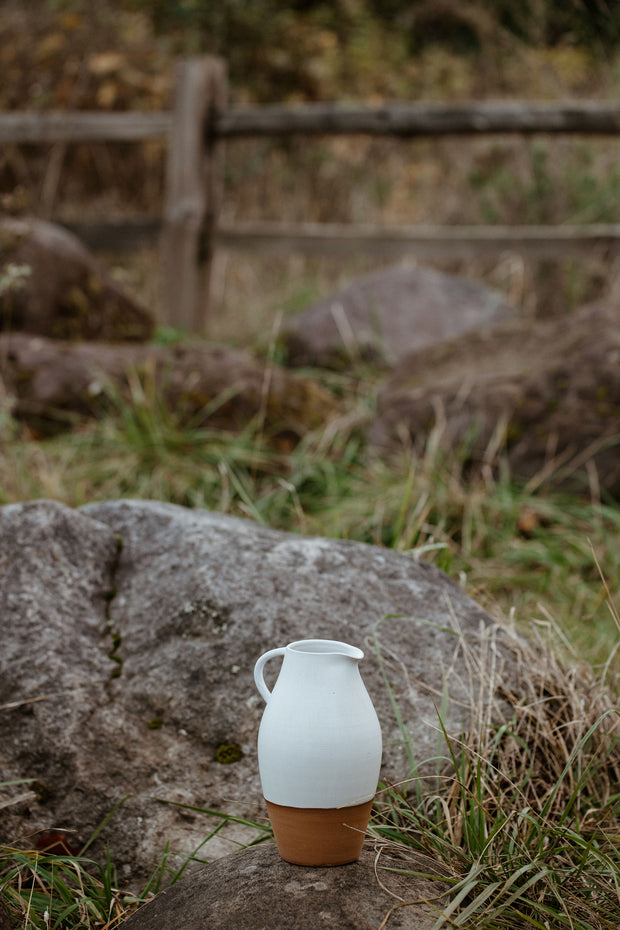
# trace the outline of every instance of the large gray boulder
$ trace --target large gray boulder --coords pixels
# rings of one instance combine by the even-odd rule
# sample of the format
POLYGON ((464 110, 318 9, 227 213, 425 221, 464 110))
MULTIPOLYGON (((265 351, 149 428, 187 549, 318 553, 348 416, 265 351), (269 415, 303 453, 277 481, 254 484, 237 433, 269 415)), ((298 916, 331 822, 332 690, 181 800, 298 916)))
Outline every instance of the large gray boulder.
POLYGON ((424 267, 395 266, 379 270, 355 279, 347 286, 314 304, 287 322, 283 337, 291 365, 339 368, 357 359, 392 366, 410 351, 422 349, 475 328, 484 328, 502 320, 513 318, 517 313, 500 292, 459 276, 424 267))
POLYGON ((403 874, 407 870, 432 874, 434 864, 426 857, 418 857, 413 853, 404 859, 383 851, 380 856, 370 849, 363 851, 359 861, 350 865, 333 868, 307 868, 291 865, 281 860, 274 846, 260 846, 224 858, 193 874, 191 881, 182 881, 161 893, 151 902, 136 912, 123 926, 129 930, 200 930, 215 926, 220 930, 314 930, 318 927, 336 930, 377 930, 385 920, 391 930, 431 930, 436 920, 446 888, 440 881, 403 874))
POLYGON ((199 859, 211 860, 262 834, 238 820, 267 824, 258 775, 255 739, 264 706, 253 684, 253 662, 267 649, 304 637, 337 638, 362 647, 367 655, 360 668, 378 712, 384 735, 383 781, 393 783, 411 777, 421 762, 430 776, 445 765, 447 753, 438 729, 438 707, 450 732, 459 735, 473 712, 503 718, 489 675, 508 676, 500 629, 444 574, 413 556, 355 542, 302 537, 272 530, 241 519, 156 502, 124 501, 94 504, 75 510, 47 500, 0 507, 0 749, 3 780, 30 778, 36 782, 6 790, 0 842, 36 842, 37 832, 64 827, 69 843, 78 849, 103 825, 88 853, 103 860, 107 844, 124 880, 139 889, 169 847, 168 867, 174 872, 225 819, 227 824, 200 849, 199 859), (403 720, 400 728, 391 699, 403 720))

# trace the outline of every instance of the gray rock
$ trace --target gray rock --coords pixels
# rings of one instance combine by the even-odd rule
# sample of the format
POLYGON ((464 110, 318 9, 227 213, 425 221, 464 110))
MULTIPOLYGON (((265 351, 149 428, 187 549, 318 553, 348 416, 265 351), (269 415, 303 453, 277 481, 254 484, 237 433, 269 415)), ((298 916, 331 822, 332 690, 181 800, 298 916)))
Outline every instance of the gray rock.
POLYGON ((89 505, 76 511, 56 503, 42 501, 0 508, 0 621, 2 633, 0 705, 0 750, 6 778, 36 778, 35 797, 9 806, 0 828, 0 842, 63 826, 75 846, 85 842, 103 825, 88 853, 104 859, 106 843, 125 878, 138 889, 169 847, 168 868, 176 871, 202 843, 198 858, 209 860, 259 836, 261 830, 227 818, 267 823, 258 777, 256 737, 263 706, 253 682, 253 663, 263 651, 303 637, 338 638, 362 647, 367 655, 360 668, 381 720, 384 737, 383 780, 392 784, 415 774, 415 766, 427 761, 425 772, 434 773, 446 763, 446 749, 438 733, 437 706, 451 732, 459 734, 493 691, 484 670, 497 666, 497 675, 508 675, 497 625, 444 574, 413 556, 358 543, 296 536, 258 526, 249 521, 155 502, 123 501, 89 505), (403 718, 401 731, 383 675, 403 718))
POLYGON ((156 325, 150 314, 106 274, 80 240, 60 226, 35 218, 0 217, 0 274, 10 265, 26 269, 26 275, 9 287, 0 292, 0 330, 21 331, 58 338, 72 339, 145 340, 152 336, 156 325))
POLYGON ((429 268, 398 266, 380 270, 356 279, 348 286, 320 301, 290 320, 283 335, 291 365, 339 368, 356 359, 393 365, 411 350, 424 348, 474 328, 484 327, 516 316, 516 311, 500 293, 459 276, 443 273, 429 268))
POLYGON ((618 327, 619 304, 603 300, 558 319, 512 321, 483 332, 473 332, 403 358, 385 382, 378 399, 376 418, 369 430, 369 440, 385 453, 402 448, 402 440, 421 450, 436 422, 441 426, 439 438, 446 450, 465 448, 473 466, 488 461, 492 449, 505 451, 513 476, 524 481, 539 475, 573 490, 589 489, 594 464, 599 486, 616 496, 620 495, 620 331, 618 327))
POLYGON ((108 689, 115 664, 107 657, 111 649, 105 618, 118 551, 114 531, 55 502, 8 505, 0 509, 0 614, 1 646, 0 705, 10 705, 0 710, 0 747, 2 772, 37 779, 35 790, 42 810, 51 805, 52 810, 72 793, 77 781, 80 754, 88 755, 93 734, 89 722, 96 707, 108 704, 108 689))
POLYGON ((175 421, 232 430, 246 427, 251 420, 260 416, 267 438, 287 436, 291 440, 320 425, 337 409, 333 396, 316 382, 279 367, 267 365, 247 352, 196 340, 185 344, 166 346, 93 342, 74 342, 18 333, 0 334, 0 367, 3 383, 0 387, 12 400, 12 415, 40 435, 50 435, 71 427, 82 417, 95 417, 124 403, 136 404, 136 384, 143 384, 145 393, 172 411, 175 421))
POLYGON ((216 927, 220 930, 313 930, 323 927, 339 930, 378 930, 387 916, 390 930, 432 930, 445 888, 439 881, 400 874, 389 869, 414 870, 433 873, 433 863, 412 854, 406 861, 384 852, 378 859, 374 851, 364 850, 359 861, 350 865, 332 868, 307 868, 291 865, 281 860, 274 846, 260 846, 224 858, 193 875, 191 881, 183 880, 160 894, 126 921, 123 926, 129 930, 201 930, 207 927, 216 927))

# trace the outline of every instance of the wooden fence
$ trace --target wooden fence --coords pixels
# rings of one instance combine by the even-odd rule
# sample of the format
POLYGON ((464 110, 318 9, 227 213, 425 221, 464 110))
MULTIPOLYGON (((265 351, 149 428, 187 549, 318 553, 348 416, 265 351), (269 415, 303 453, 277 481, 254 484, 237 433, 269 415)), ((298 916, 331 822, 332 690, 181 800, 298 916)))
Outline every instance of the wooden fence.
POLYGON ((620 106, 593 101, 564 104, 526 104, 519 102, 457 104, 389 104, 371 107, 319 104, 292 107, 272 106, 228 109, 226 68, 222 60, 208 55, 178 63, 175 103, 171 112, 142 113, 54 112, 46 113, 0 112, 0 143, 137 142, 158 137, 167 139, 167 162, 164 213, 162 220, 129 220, 120 224, 70 224, 92 248, 131 248, 161 238, 165 323, 195 333, 205 332, 209 308, 209 276, 215 248, 272 252, 342 255, 366 253, 394 259, 412 253, 420 257, 466 258, 512 251, 537 258, 603 255, 620 250, 620 223, 583 226, 385 226, 341 224, 238 222, 231 226, 217 222, 222 196, 223 140, 255 136, 366 134, 405 138, 451 135, 562 133, 616 136, 620 133, 620 106))

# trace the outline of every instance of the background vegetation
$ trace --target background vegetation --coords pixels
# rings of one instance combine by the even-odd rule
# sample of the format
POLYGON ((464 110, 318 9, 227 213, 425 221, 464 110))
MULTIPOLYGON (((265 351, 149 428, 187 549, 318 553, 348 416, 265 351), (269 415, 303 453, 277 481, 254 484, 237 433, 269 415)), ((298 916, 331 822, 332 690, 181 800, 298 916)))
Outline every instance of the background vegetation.
MULTIPOLYGON (((397 549, 436 562, 502 621, 550 634, 565 665, 544 672, 560 693, 570 694, 571 675, 594 676, 603 696, 616 693, 619 502, 601 496, 593 474, 580 495, 563 496, 542 479, 520 487, 512 479, 501 450, 483 475, 468 478, 461 457, 440 455, 438 433, 429 435, 424 455, 386 462, 364 446, 364 426, 373 414, 378 374, 355 366, 340 376, 314 372, 343 402, 344 412, 293 449, 269 445, 256 421, 242 435, 183 427, 146 385, 136 381, 132 400, 98 423, 77 422, 72 434, 43 441, 12 419, 9 398, 0 409, 0 504, 46 496, 77 506, 88 501, 126 497, 154 498, 236 514, 288 530, 356 539, 397 549)), ((4 1, 0 21, 0 108, 158 109, 168 107, 177 55, 213 51, 227 57, 233 103, 307 100, 458 99, 504 97, 550 100, 571 97, 617 99, 620 80, 620 7, 607 0, 497 0, 356 0, 277 2, 273 0, 117 0, 41 0, 24 4, 4 1)), ((234 143, 227 150, 225 217, 409 223, 563 223, 619 220, 620 179, 616 141, 500 138, 469 141, 330 140, 234 143)), ((602 695, 585 730, 576 733, 563 772, 548 764, 547 795, 531 796, 528 771, 498 786, 498 734, 474 733, 447 801, 386 796, 377 835, 447 862, 459 902, 451 912, 450 926, 615 928, 618 924, 618 771, 599 773, 600 751, 588 756, 592 741, 614 710, 602 695), (569 815, 558 814, 553 802, 560 793, 569 815)), ((0 152, 0 208, 58 217, 121 217, 128 212, 160 213, 163 187, 163 150, 157 143, 139 146, 4 147, 0 152)), ((282 317, 371 266, 366 260, 270 259, 220 254, 215 267, 216 307, 209 336, 265 354, 278 363, 277 332, 282 317)), ((119 894, 111 862, 87 880, 78 861, 9 851, 4 856, 7 899, 25 927, 113 927, 133 901, 119 894)), ((566 313, 583 301, 618 292, 616 259, 542 265, 510 254, 495 262, 436 264, 503 289, 524 314, 566 313)), ((159 314, 158 255, 147 251, 133 257, 103 256, 112 273, 159 314)), ((510 733, 513 748, 544 744, 545 721, 510 733)), ((575 695, 566 702, 566 727, 579 708, 575 695)), ((183 338, 183 334, 159 329, 158 339, 183 338)), ((610 759, 618 746, 602 742, 610 759)))

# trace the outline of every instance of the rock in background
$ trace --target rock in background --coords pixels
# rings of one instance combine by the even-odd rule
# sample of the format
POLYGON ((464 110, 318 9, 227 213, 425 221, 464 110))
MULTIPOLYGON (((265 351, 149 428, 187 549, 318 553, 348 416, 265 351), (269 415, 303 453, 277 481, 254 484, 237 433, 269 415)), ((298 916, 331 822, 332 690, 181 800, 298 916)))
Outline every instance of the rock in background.
POLYGON ((25 274, 18 282, 0 292, 0 331, 27 332, 60 339, 98 339, 114 341, 143 341, 152 337, 155 324, 150 314, 113 281, 101 268, 80 240, 58 225, 34 218, 0 217, 0 275, 10 264, 23 267, 25 274))
POLYGON ((620 308, 617 303, 600 301, 559 319, 512 321, 488 330, 468 333, 425 350, 408 354, 388 377, 378 399, 376 418, 369 431, 370 441, 385 453, 402 447, 403 436, 421 451, 431 430, 439 423, 441 441, 446 449, 463 449, 472 462, 479 464, 504 445, 513 477, 523 480, 548 473, 554 480, 580 488, 589 486, 587 468, 594 466, 600 487, 617 496, 620 492, 620 308))
POLYGON ((515 317, 516 312, 501 293, 461 277, 422 267, 395 266, 373 272, 355 279, 346 287, 311 306, 288 322, 283 337, 291 365, 342 368, 356 359, 391 366, 412 350, 422 349, 475 328, 484 328, 497 322, 515 317))
POLYGON ((12 415, 43 437, 71 428, 82 417, 95 417, 124 403, 140 403, 143 396, 164 404, 179 425, 208 426, 234 430, 247 426, 253 418, 261 417, 263 430, 270 436, 286 434, 293 439, 320 425, 337 408, 333 396, 315 382, 256 359, 249 353, 199 341, 173 346, 137 345, 64 341, 20 334, 0 335, 0 373, 5 391, 12 400, 12 415))
MULTIPOLYGON (((40 831, 63 828, 71 845, 78 849, 104 824, 88 854, 104 862, 107 846, 123 880, 139 890, 170 847, 169 866, 178 868, 220 822, 217 812, 267 823, 258 777, 256 738, 263 705, 253 683, 253 665, 262 652, 300 638, 337 638, 362 647, 367 655, 360 668, 381 720, 384 738, 383 780, 394 783, 414 774, 412 765, 435 759, 424 768, 430 777, 446 763, 446 748, 438 732, 437 707, 451 732, 458 734, 468 725, 472 707, 504 720, 505 708, 493 699, 495 676, 506 683, 512 671, 497 625, 439 570, 410 556, 359 543, 298 536, 268 529, 241 519, 154 502, 123 501, 89 505, 76 511, 57 503, 42 501, 0 507, 0 706, 0 749, 3 780, 35 778, 33 785, 15 787, 3 815, 0 842, 34 843, 40 831), (404 723, 404 734, 399 727, 383 675, 388 680, 404 723), (208 817, 194 808, 216 812, 208 817), (374 647, 377 636, 382 664, 374 647)), ((200 859, 210 859, 231 852, 233 840, 248 842, 260 833, 232 822, 200 850, 200 859)))

